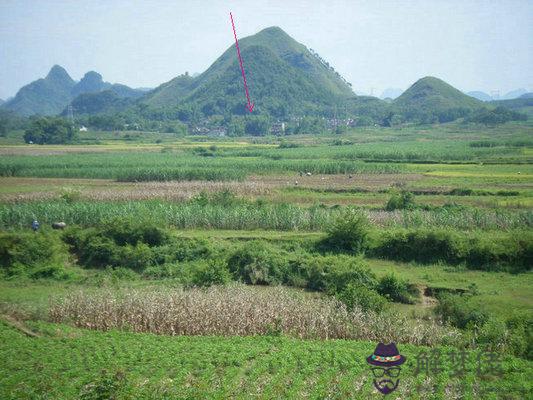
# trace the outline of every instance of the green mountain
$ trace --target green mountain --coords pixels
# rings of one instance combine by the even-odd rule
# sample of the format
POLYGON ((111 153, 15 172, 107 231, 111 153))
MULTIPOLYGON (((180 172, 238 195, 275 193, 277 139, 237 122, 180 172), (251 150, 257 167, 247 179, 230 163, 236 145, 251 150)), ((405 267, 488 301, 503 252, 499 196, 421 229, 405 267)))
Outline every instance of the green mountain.
MULTIPOLYGON (((297 42, 278 27, 270 27, 239 41, 251 99, 255 105, 254 112, 266 112, 277 116, 331 107, 349 97, 355 96, 349 84, 322 59, 303 45, 297 42)), ((235 47, 233 44, 203 73, 194 78, 184 74, 160 86, 143 98, 142 102, 154 107, 165 107, 180 104, 198 107, 206 115, 231 113, 244 115, 246 103, 241 72, 235 47)))
POLYGON ((93 71, 87 72, 79 82, 74 81, 69 75, 65 69, 55 64, 46 77, 33 82, 21 88, 15 97, 2 105, 3 109, 9 110, 23 116, 27 116, 36 114, 43 115, 56 115, 62 112, 70 103, 74 99, 81 95, 88 93, 97 93, 107 90, 111 90, 117 96, 121 98, 138 98, 146 93, 141 90, 133 89, 121 84, 113 84, 103 81, 102 76, 98 73, 93 71))
POLYGON ((483 107, 483 102, 467 95, 443 81, 434 77, 425 77, 416 82, 392 103, 396 111, 408 120, 412 120, 424 123, 439 122, 448 122, 467 115, 472 111, 483 107))
MULTIPOLYGON (((116 113, 124 110, 129 106, 133 104, 132 98, 119 95, 112 89, 94 93, 84 93, 77 96, 70 104, 75 111, 76 115, 83 115, 85 114, 92 115, 100 113, 116 113)), ((67 115, 67 107, 62 111, 62 115, 67 115)))
MULTIPOLYGON (((85 92, 80 94, 73 99, 70 104, 73 108, 75 115, 86 114, 92 115, 94 114, 105 113, 109 114, 120 112, 126 110, 129 106, 134 105, 135 100, 143 96, 145 91, 137 89, 133 89, 125 85, 119 84, 107 84, 98 91, 95 85, 92 91, 85 92)), ((60 115, 67 116, 67 106, 60 115)))
POLYGON ((33 82, 21 88, 14 98, 2 105, 3 108, 13 111, 20 115, 26 116, 35 114, 48 115, 58 114, 69 102, 71 98, 71 91, 76 83, 62 67, 54 65, 46 77, 33 82))
POLYGON ((84 93, 92 93, 101 91, 110 88, 111 84, 103 81, 102 76, 98 73, 94 71, 88 71, 84 76, 71 90, 71 95, 74 97, 84 93))

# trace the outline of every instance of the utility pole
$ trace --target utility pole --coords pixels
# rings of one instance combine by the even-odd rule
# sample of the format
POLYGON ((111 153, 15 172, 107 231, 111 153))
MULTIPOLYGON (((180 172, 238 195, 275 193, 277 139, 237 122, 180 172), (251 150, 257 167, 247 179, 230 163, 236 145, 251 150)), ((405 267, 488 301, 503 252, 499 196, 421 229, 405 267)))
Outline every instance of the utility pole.
POLYGON ((74 120, 73 109, 72 105, 68 105, 67 112, 68 110, 68 119, 70 122, 72 126, 73 129, 74 127, 74 120))

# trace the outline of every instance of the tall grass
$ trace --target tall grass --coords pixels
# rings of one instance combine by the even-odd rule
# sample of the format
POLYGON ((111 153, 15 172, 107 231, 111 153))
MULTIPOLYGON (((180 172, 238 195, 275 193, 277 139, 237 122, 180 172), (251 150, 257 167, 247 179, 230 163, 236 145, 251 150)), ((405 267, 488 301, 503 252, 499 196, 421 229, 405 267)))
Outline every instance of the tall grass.
POLYGON ((233 149, 225 151, 228 155, 244 157, 266 157, 276 159, 316 159, 353 160, 407 162, 437 162, 441 163, 452 162, 468 162, 497 160, 503 156, 509 160, 513 157, 519 159, 522 153, 519 147, 473 147, 466 141, 457 141, 447 140, 440 143, 433 141, 403 140, 399 137, 391 138, 386 141, 370 143, 361 143, 338 146, 331 146, 323 145, 292 148, 262 149, 233 149))
POLYGON ((375 163, 366 163, 359 161, 320 160, 306 159, 276 159, 256 157, 239 158, 235 157, 206 157, 185 153, 132 153, 112 153, 68 154, 49 156, 5 156, 0 159, 0 176, 79 178, 91 178, 114 179, 122 181, 143 181, 190 180, 241 180, 248 174, 266 174, 305 171, 317 174, 368 173, 396 173, 402 170, 401 166, 375 163))
MULTIPOLYGON (((308 207, 290 204, 237 201, 230 204, 209 203, 204 204, 194 201, 181 202, 151 201, 127 201, 123 202, 101 201, 82 201, 69 203, 60 200, 13 204, 0 204, 0 228, 27 228, 34 218, 44 224, 48 224, 59 221, 86 226, 92 226, 114 217, 141 219, 154 222, 163 226, 171 226, 182 229, 196 228, 249 230, 254 229, 271 229, 287 231, 325 231, 345 208, 318 206, 308 207)), ((440 208, 435 210, 373 211, 365 211, 373 225, 381 227, 430 228, 434 227, 464 230, 502 230, 525 229, 533 227, 533 212, 529 210, 518 211, 498 210, 484 210, 472 208, 440 208)))
POLYGON ((137 332, 148 332, 165 335, 237 335, 241 336, 275 334, 284 334, 300 338, 341 339, 358 339, 431 345, 458 339, 458 333, 433 321, 411 321, 406 318, 395 316, 392 324, 389 315, 364 312, 358 309, 349 312, 344 305, 333 298, 313 297, 307 294, 281 287, 253 288, 240 285, 234 285, 227 287, 213 287, 206 289, 133 290, 84 292, 73 293, 52 302, 49 313, 50 321, 71 323, 78 327, 101 330, 122 329, 137 332))

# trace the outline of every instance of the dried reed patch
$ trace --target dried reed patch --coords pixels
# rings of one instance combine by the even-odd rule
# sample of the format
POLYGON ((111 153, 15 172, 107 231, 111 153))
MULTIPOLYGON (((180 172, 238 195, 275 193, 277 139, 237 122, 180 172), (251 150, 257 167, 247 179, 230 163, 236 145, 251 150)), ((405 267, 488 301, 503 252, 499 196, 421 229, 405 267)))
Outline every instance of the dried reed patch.
POLYGON ((0 201, 8 203, 24 202, 55 199, 60 197, 63 191, 67 189, 79 192, 79 199, 102 201, 126 201, 149 200, 157 199, 171 201, 184 201, 189 200, 202 192, 213 193, 227 190, 240 197, 251 198, 269 195, 273 185, 259 181, 234 182, 206 181, 179 181, 157 182, 117 182, 110 180, 86 179, 36 178, 17 178, 0 178, 0 186, 6 188, 5 192, 0 194, 0 201))
POLYGON ((344 305, 332 298, 313 296, 283 287, 250 287, 236 284, 225 287, 212 287, 207 289, 123 290, 116 291, 102 290, 89 293, 81 291, 53 301, 50 308, 50 318, 52 322, 67 322, 79 327, 98 330, 121 329, 137 332, 148 332, 165 335, 206 335, 239 336, 277 334, 284 334, 299 338, 381 340, 428 345, 441 343, 445 337, 458 335, 434 321, 412 321, 402 317, 363 312, 357 309, 349 313, 344 305))
POLYGON ((243 182, 195 181, 169 181, 167 182, 143 182, 118 186, 108 189, 100 189, 85 191, 82 195, 82 197, 97 201, 116 200, 143 200, 158 199, 172 201, 182 201, 189 200, 202 192, 213 193, 224 191, 229 191, 240 197, 252 197, 269 194, 270 190, 269 185, 252 181, 243 182))
POLYGON ((365 173, 343 174, 320 174, 308 176, 304 174, 301 176, 295 172, 291 174, 270 176, 251 176, 248 180, 261 182, 276 187, 291 187, 296 186, 306 188, 329 190, 342 189, 350 189, 359 188, 367 190, 377 190, 386 189, 392 186, 402 186, 408 183, 420 180, 425 177, 421 174, 398 173, 394 174, 388 173, 365 173))

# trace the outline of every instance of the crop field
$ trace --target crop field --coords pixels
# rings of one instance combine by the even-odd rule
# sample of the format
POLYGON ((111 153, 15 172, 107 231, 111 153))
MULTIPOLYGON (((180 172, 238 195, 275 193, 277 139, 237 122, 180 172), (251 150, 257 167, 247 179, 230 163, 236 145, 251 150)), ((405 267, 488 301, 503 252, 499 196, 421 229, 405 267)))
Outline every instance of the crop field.
MULTIPOLYGON (((121 398, 282 398, 373 398, 372 389, 367 383, 370 379, 370 373, 361 362, 373 351, 374 343, 338 340, 328 341, 304 341, 280 337, 169 337, 113 331, 102 333, 43 323, 29 325, 40 335, 35 338, 29 337, 5 325, 0 325, 2 340, 0 352, 2 358, 14 360, 5 369, 1 379, 0 392, 3 398, 27 398, 52 397, 56 399, 72 399, 83 393, 89 398, 105 395, 121 398), (20 371, 37 370, 33 376, 24 376, 20 371)), ((397 396, 404 398, 428 399, 433 398, 452 399, 481 397, 496 399, 497 393, 505 392, 510 399, 524 399, 532 390, 530 381, 531 365, 525 361, 509 357, 503 362, 506 379, 476 381, 476 353, 472 354, 467 366, 467 373, 463 379, 451 378, 452 368, 448 363, 437 376, 414 375, 415 365, 414 360, 423 348, 407 345, 401 347, 408 360, 397 396)), ((440 348, 444 352, 450 352, 452 348, 440 348)))
POLYGON ((390 399, 527 399, 533 389, 530 378, 533 366, 533 128, 528 120, 490 127, 453 123, 430 126, 391 128, 355 128, 341 134, 246 137, 177 136, 151 132, 84 132, 73 145, 24 145, 21 132, 11 132, 0 140, 0 399, 139 399, 254 398, 371 399, 381 396, 372 385, 373 374, 365 360, 380 342, 395 342, 407 361, 401 368, 401 383, 390 399), (420 372, 423 353, 442 356, 440 368, 420 372), (456 374, 455 352, 467 351, 464 374, 456 374), (65 229, 51 229, 56 222, 65 222, 65 229), (34 219, 41 225, 35 233, 31 228, 34 219))

